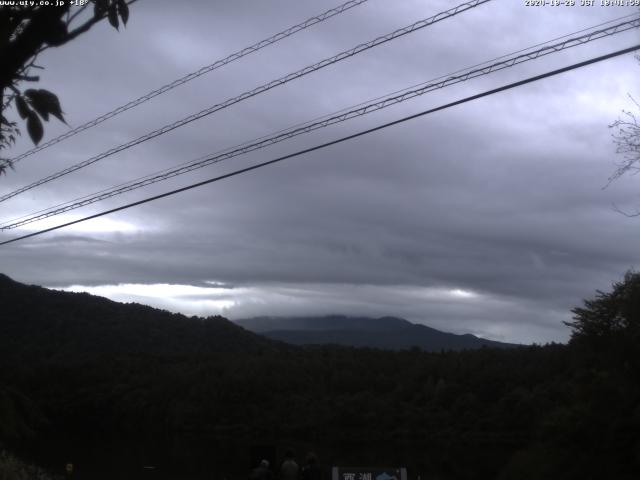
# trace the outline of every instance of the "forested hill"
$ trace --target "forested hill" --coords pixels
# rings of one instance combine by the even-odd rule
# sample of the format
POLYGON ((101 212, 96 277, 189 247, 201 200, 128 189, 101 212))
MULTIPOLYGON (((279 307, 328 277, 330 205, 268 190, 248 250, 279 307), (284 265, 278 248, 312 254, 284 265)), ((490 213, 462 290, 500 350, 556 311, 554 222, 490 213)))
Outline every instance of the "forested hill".
POLYGON ((432 353, 414 349, 398 351, 333 346, 293 347, 260 337, 220 317, 190 318, 134 304, 121 304, 90 295, 59 292, 0 279, 0 469, 3 448, 63 476, 66 462, 75 463, 78 480, 141 480, 144 466, 155 466, 156 480, 246 479, 256 452, 270 451, 274 466, 286 448, 293 447, 299 457, 311 449, 317 453, 324 465, 407 466, 410 480, 418 477, 448 480, 597 479, 636 480, 640 473, 640 274, 629 273, 610 293, 600 293, 575 310, 570 344, 505 348, 485 348, 432 353))
POLYGON ((188 355, 227 352, 247 352, 275 348, 276 343, 248 331, 219 316, 203 318, 180 315, 138 304, 123 304, 85 293, 75 293, 51 290, 36 286, 29 286, 16 282, 0 273, 0 304, 2 311, 0 323, 0 345, 2 358, 14 355, 16 360, 27 357, 33 359, 46 359, 52 357, 79 360, 106 354, 119 354, 188 355))
POLYGON ((317 317, 257 317, 237 320, 234 322, 247 329, 273 339, 297 345, 313 345, 326 344, 399 350, 417 347, 426 351, 437 352, 443 350, 453 350, 474 349, 484 347, 509 348, 517 345, 483 339, 470 334, 459 335, 440 331, 424 325, 414 324, 404 319, 393 317, 370 318, 364 317, 349 317, 338 315, 317 317))

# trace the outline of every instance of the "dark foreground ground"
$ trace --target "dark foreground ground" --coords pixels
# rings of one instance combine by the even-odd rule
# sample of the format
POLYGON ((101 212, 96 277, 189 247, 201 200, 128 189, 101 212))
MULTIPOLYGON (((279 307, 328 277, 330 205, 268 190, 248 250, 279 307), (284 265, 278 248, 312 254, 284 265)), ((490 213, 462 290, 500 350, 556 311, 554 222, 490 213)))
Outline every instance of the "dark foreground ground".
POLYGON ((125 305, 89 295, 50 291, 0 278, 0 437, 0 446, 59 475, 67 462, 76 464, 76 480, 137 479, 146 474, 165 479, 246 479, 253 460, 266 454, 277 464, 286 448, 292 447, 300 458, 309 450, 315 451, 324 465, 407 466, 410 478, 455 480, 480 479, 636 479, 640 476, 640 274, 629 274, 610 294, 599 294, 576 311, 571 344, 432 353, 414 349, 397 351, 331 346, 305 348, 286 345, 249 332, 220 317, 190 318, 134 304, 125 305))

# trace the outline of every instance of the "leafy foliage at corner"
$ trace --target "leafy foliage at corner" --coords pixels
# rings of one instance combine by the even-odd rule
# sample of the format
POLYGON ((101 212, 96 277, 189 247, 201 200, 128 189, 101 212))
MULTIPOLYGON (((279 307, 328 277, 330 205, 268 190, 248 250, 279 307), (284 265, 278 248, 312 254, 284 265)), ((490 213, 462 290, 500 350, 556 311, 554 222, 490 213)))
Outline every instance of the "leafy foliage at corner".
MULTIPOLYGON (((62 46, 91 29, 93 25, 106 18, 113 27, 118 29, 121 21, 125 26, 129 18, 129 4, 135 1, 115 0, 91 0, 81 7, 71 6, 71 1, 54 7, 42 5, 37 2, 15 2, 15 5, 0 7, 0 58, 2 58, 2 68, 0 72, 0 150, 9 148, 15 141, 20 132, 17 122, 8 118, 5 112, 13 106, 21 119, 25 121, 27 132, 34 143, 38 145, 44 134, 43 120, 47 122, 51 114, 61 121, 65 122, 60 102, 54 93, 43 89, 21 89, 22 82, 36 82, 40 80, 39 76, 33 74, 33 70, 43 68, 36 64, 38 55, 49 48, 62 46), (93 12, 89 14, 89 8, 93 4, 93 12)), ((8 159, 0 160, 0 173, 6 173, 6 168, 12 166, 8 159)))
POLYGON ((44 129, 40 117, 45 121, 49 121, 49 114, 53 115, 61 121, 65 122, 59 101, 56 95, 46 90, 42 89, 37 90, 29 89, 22 94, 15 97, 16 110, 21 118, 26 120, 27 130, 34 143, 38 144, 42 138, 44 133, 44 129))
POLYGON ((458 479, 573 479, 596 478, 636 479, 640 470, 640 375, 638 342, 618 343, 637 321, 639 294, 637 274, 631 273, 608 294, 600 293, 575 312, 574 337, 570 344, 503 349, 482 348, 474 351, 429 353, 414 349, 395 352, 372 349, 328 346, 309 348, 291 347, 254 335, 219 317, 190 318, 133 304, 124 305, 88 295, 57 292, 19 284, 0 275, 0 300, 4 314, 0 322, 0 380, 3 424, 14 426, 1 434, 5 444, 36 458, 63 458, 74 451, 80 465, 94 462, 101 473, 107 465, 130 465, 131 476, 114 470, 109 478, 133 478, 142 461, 210 479, 213 467, 218 478, 236 478, 245 472, 248 447, 257 444, 291 445, 315 449, 328 464, 401 464, 425 478, 458 479), (618 333, 601 335, 598 321, 618 333), (131 451, 145 450, 133 458, 131 451))

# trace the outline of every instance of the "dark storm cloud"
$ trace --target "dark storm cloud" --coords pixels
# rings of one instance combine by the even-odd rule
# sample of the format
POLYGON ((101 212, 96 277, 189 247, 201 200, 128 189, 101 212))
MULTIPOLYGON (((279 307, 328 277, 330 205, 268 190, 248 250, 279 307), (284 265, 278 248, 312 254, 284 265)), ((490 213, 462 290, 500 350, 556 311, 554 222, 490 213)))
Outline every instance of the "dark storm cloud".
MULTIPOLYGON (((7 246, 1 251, 2 271, 18 280, 60 288, 72 286, 121 300, 139 301, 190 314, 223 313, 233 318, 255 315, 334 313, 401 316, 439 328, 512 341, 565 340, 568 311, 597 288, 605 289, 627 269, 639 265, 637 224, 614 211, 611 204, 628 205, 637 199, 637 183, 624 180, 602 191, 615 159, 607 125, 629 104, 625 94, 635 88, 639 66, 628 56, 439 113, 268 168, 61 231, 7 246)), ((410 85, 631 12, 604 8, 527 9, 519 2, 496 1, 232 107, 3 204, 8 219, 209 153, 410 85)), ((105 23, 79 41, 44 55, 43 86, 59 93, 71 125, 76 125, 186 73, 332 6, 335 2, 245 2, 138 2, 127 30, 117 33, 105 23)), ((335 53, 453 6, 450 2, 372 2, 202 78, 22 162, 1 182, 4 189, 14 188, 335 53)), ((415 101, 322 131, 73 213, 85 215, 326 141, 505 83, 625 46, 639 39, 636 31, 617 38, 578 48, 481 79, 433 93, 415 101)), ((65 131, 63 125, 50 124, 47 136, 65 131)), ((24 140, 15 153, 30 147, 24 140)))

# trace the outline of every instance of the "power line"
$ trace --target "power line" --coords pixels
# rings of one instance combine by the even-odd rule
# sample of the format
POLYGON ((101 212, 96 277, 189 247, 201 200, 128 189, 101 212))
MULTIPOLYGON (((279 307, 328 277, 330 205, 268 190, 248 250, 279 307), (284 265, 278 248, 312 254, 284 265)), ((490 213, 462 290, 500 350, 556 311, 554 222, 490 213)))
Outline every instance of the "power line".
POLYGON ((472 69, 462 74, 442 77, 443 81, 421 84, 419 88, 407 91, 366 104, 360 104, 357 108, 315 121, 278 132, 271 136, 262 137, 252 143, 246 142, 234 148, 200 158, 177 167, 165 170, 157 174, 152 174, 90 195, 24 216, 0 226, 1 230, 13 229, 30 223, 57 215, 183 174, 213 164, 266 147, 297 136, 374 112, 430 92, 485 75, 570 48, 636 28, 640 27, 640 17, 579 36, 510 58, 503 56, 504 60, 487 65, 477 69, 472 69))
MULTIPOLYGON (((214 153, 214 155, 224 152, 268 138, 269 136, 278 134, 329 117, 386 97, 404 92, 466 71, 481 66, 530 50, 534 48, 543 46, 559 40, 622 20, 638 15, 634 13, 608 20, 599 24, 573 32, 515 51, 473 65, 429 80, 425 82, 421 82, 359 103, 348 106, 328 114, 321 115, 305 122, 300 122, 287 128, 243 142, 232 147, 220 150, 214 153)), ((72 204, 99 194, 104 193, 123 186, 164 173, 168 172, 176 167, 171 167, 164 170, 148 174, 119 184, 108 188, 48 207, 21 216, 1 223, 0 229, 13 222, 44 212, 60 207, 72 204)), ((195 160, 190 161, 179 165, 180 166, 190 164, 199 160, 203 160, 212 155, 208 155, 195 160)))
POLYGON ((7 162, 14 164, 23 159, 97 125, 181 85, 210 72, 291 36, 316 24, 320 23, 368 1, 369 0, 350 0, 343 4, 318 15, 311 17, 304 21, 232 54, 200 69, 162 86, 142 96, 73 129, 65 133, 29 150, 7 162))
POLYGON ((560 40, 610 24, 632 17, 637 17, 637 12, 612 19, 590 27, 585 28, 548 40, 544 42, 532 45, 526 48, 511 52, 477 64, 472 65, 448 74, 437 77, 427 81, 412 85, 360 103, 346 107, 336 112, 321 116, 309 121, 301 123, 297 126, 317 120, 360 106, 364 105, 369 102, 381 99, 385 97, 407 91, 419 87, 428 83, 434 82, 466 71, 472 69, 498 61, 517 54, 529 51, 535 48, 544 46, 556 41, 560 40))
MULTIPOLYGON (((528 47, 499 56, 447 74, 382 95, 341 109, 328 114, 318 116, 304 122, 300 122, 287 128, 243 142, 232 147, 220 150, 213 154, 217 154, 228 151, 241 146, 247 145, 280 133, 329 117, 386 97, 404 92, 432 82, 452 76, 480 66, 487 65, 493 62, 530 50, 534 48, 543 46, 559 40, 623 20, 638 15, 635 13, 614 18, 590 27, 584 28, 528 47)), ((79 201, 147 178, 170 171, 176 167, 171 167, 164 170, 148 174, 119 184, 108 188, 48 207, 21 216, 1 223, 0 230, 4 226, 13 222, 44 212, 60 207, 72 204, 79 201)), ((194 160, 178 165, 181 166, 193 163, 197 160, 194 160)), ((198 161, 209 157, 209 155, 201 157, 198 161)))
POLYGON ((385 99, 381 102, 371 103, 363 108, 358 108, 340 115, 319 117, 325 119, 312 124, 308 123, 299 128, 293 127, 281 131, 270 137, 265 135, 253 143, 247 142, 235 148, 223 150, 224 153, 209 155, 174 168, 167 169, 157 174, 151 174, 138 179, 43 210, 4 223, 0 228, 4 230, 14 228, 78 208, 179 175, 250 152, 311 131, 382 109, 437 89, 484 75, 553 53, 640 26, 640 17, 631 21, 625 22, 553 45, 468 72, 463 75, 445 77, 446 81, 429 84, 419 84, 424 86, 416 90, 406 92, 402 95, 385 99))
POLYGON ((476 7, 492 0, 471 0, 455 7, 414 23, 385 35, 379 37, 299 70, 267 83, 261 86, 196 113, 146 134, 136 139, 113 148, 89 159, 74 165, 0 197, 0 202, 5 201, 19 194, 78 170, 119 152, 149 140, 247 99, 277 87, 338 62, 400 37, 417 31, 421 29, 476 7))
POLYGON ((291 158, 295 157, 334 145, 430 114, 439 111, 488 96, 576 69, 635 51, 640 50, 640 44, 634 46, 594 58, 519 81, 515 82, 424 111, 347 136, 267 161, 177 189, 89 216, 2 242, 0 245, 4 245, 100 217, 173 195, 257 169, 291 158))

